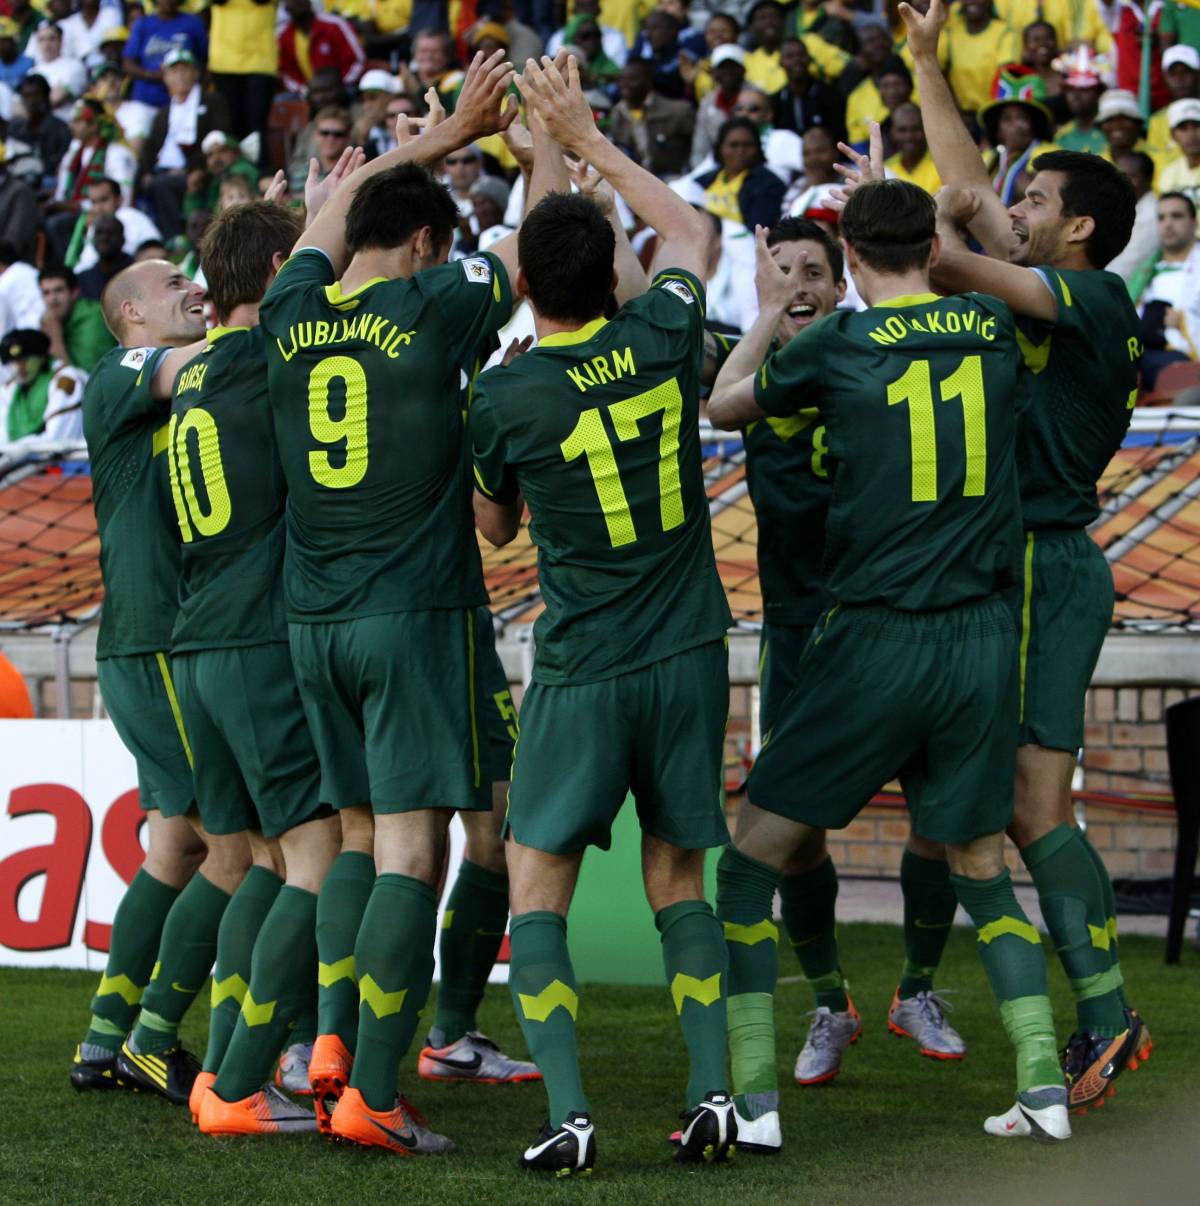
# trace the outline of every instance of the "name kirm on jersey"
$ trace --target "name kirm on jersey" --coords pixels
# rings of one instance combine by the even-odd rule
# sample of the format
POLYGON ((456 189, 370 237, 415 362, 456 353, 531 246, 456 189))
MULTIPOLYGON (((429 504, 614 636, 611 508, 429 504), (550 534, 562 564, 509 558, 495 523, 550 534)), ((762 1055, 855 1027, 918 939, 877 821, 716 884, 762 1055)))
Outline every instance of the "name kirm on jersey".
POLYGON ((578 366, 570 367, 565 370, 567 375, 580 391, 584 392, 590 387, 610 383, 625 376, 634 376, 637 371, 631 346, 621 349, 615 349, 610 352, 597 355, 589 360, 581 361, 578 366))
POLYGON ((350 318, 330 321, 320 320, 299 322, 289 327, 283 339, 276 338, 277 347, 285 362, 290 361, 298 351, 346 343, 371 343, 391 359, 398 359, 402 347, 408 347, 416 335, 416 329, 403 331, 388 318, 367 311, 350 318))

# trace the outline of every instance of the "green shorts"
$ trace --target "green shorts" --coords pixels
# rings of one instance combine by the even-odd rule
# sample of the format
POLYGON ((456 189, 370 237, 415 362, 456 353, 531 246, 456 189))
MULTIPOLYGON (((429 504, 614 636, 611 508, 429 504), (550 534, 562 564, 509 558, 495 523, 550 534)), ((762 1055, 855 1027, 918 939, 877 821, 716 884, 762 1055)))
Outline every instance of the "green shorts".
POLYGON ((898 775, 905 791, 915 832, 931 841, 961 843, 1005 829, 1011 820, 1018 698, 1016 632, 1006 602, 994 598, 941 612, 906 613, 883 607, 834 608, 819 622, 803 663, 803 671, 747 781, 747 797, 757 807, 814 827, 843 829, 887 782, 898 775))
POLYGON ((1019 743, 1075 752, 1083 745, 1085 697, 1105 639, 1111 626, 1114 604, 1114 589, 1111 571, 1102 551, 1085 531, 1027 531, 1021 580, 1010 596, 1020 633, 1020 696, 1019 743))
POLYGON ((172 659, 179 701, 193 749, 196 798, 201 822, 206 830, 217 835, 257 830, 273 838, 332 810, 321 802, 319 768, 292 669, 288 645, 278 642, 256 646, 177 653, 172 659))
POLYGON ((730 840, 722 805, 723 740, 728 716, 728 655, 725 641, 710 642, 614 678, 576 685, 532 684, 525 694, 504 832, 523 845, 552 853, 576 853, 591 845, 607 850, 611 843, 611 826, 627 795, 632 791, 642 829, 680 848, 695 849, 724 845, 730 840))
POLYGON ((476 697, 480 709, 481 763, 483 790, 490 793, 490 785, 495 782, 506 782, 510 779, 515 746, 519 733, 518 714, 512 698, 506 673, 496 650, 494 625, 490 610, 484 606, 475 609, 476 627, 475 642, 476 697))
POLYGON ((490 795, 479 790, 485 782, 475 659, 477 622, 473 609, 443 609, 382 614, 336 622, 289 624, 289 637, 295 673, 321 769, 321 798, 337 808, 368 804, 380 814, 436 808, 478 811, 490 807, 490 795))
POLYGON ((141 808, 159 811, 165 818, 189 813, 195 799, 189 743, 176 696, 171 664, 165 652, 104 658, 97 662, 98 685, 115 729, 136 761, 141 808))
POLYGON ((765 621, 760 635, 759 679, 759 738, 765 740, 780 715, 783 702, 799 680, 799 664, 811 640, 813 626, 787 625, 765 621))

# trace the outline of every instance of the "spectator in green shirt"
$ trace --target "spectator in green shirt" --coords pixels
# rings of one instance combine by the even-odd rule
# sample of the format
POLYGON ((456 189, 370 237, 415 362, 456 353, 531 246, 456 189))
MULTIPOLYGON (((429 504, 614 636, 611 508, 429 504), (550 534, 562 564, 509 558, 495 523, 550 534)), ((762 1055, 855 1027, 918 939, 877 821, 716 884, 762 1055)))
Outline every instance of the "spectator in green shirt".
POLYGON ((1163 43, 1167 45, 1181 44, 1200 48, 1200 10, 1190 3, 1183 3, 1178 0, 1169 0, 1163 5, 1160 28, 1163 43))
POLYGON ((218 213, 220 184, 226 178, 236 175, 244 176, 250 184, 253 196, 259 196, 259 168, 245 157, 237 138, 219 131, 212 131, 202 140, 201 149, 205 157, 205 168, 189 172, 187 188, 183 209, 185 215, 200 210, 218 213))
POLYGON ((105 323, 99 302, 81 298, 74 272, 67 267, 54 267, 42 270, 39 279, 45 309, 41 324, 42 330, 49 340, 50 354, 58 362, 71 365, 89 374, 103 355, 117 344, 105 323))

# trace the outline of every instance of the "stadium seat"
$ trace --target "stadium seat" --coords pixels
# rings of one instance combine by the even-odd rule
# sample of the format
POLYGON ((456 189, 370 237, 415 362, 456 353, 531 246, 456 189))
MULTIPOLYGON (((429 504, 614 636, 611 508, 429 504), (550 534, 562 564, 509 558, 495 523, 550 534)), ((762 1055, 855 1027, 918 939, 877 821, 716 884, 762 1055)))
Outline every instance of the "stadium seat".
POLYGON ((296 137, 307 125, 310 118, 308 104, 302 97, 287 95, 279 95, 274 98, 269 112, 266 133, 266 163, 271 171, 286 169, 296 137))
POLYGON ((1200 696, 1168 707, 1166 721, 1169 770, 1177 814, 1178 830, 1165 956, 1168 965, 1179 961, 1186 922, 1190 905, 1200 841, 1200 696))
POLYGON ((1175 396, 1185 389, 1200 386, 1200 362, 1178 362, 1166 366, 1159 374, 1155 384, 1154 394, 1175 396))

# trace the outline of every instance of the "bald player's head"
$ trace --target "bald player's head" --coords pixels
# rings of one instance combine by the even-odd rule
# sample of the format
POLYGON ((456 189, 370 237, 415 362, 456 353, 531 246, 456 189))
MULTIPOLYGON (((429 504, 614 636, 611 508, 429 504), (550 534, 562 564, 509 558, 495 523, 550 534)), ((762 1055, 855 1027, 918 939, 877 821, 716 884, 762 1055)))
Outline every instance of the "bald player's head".
POLYGON ((204 290, 193 282, 175 265, 165 260, 155 259, 138 262, 121 271, 106 286, 101 299, 104 318, 115 338, 124 347, 160 346, 181 346, 204 337, 204 290))

